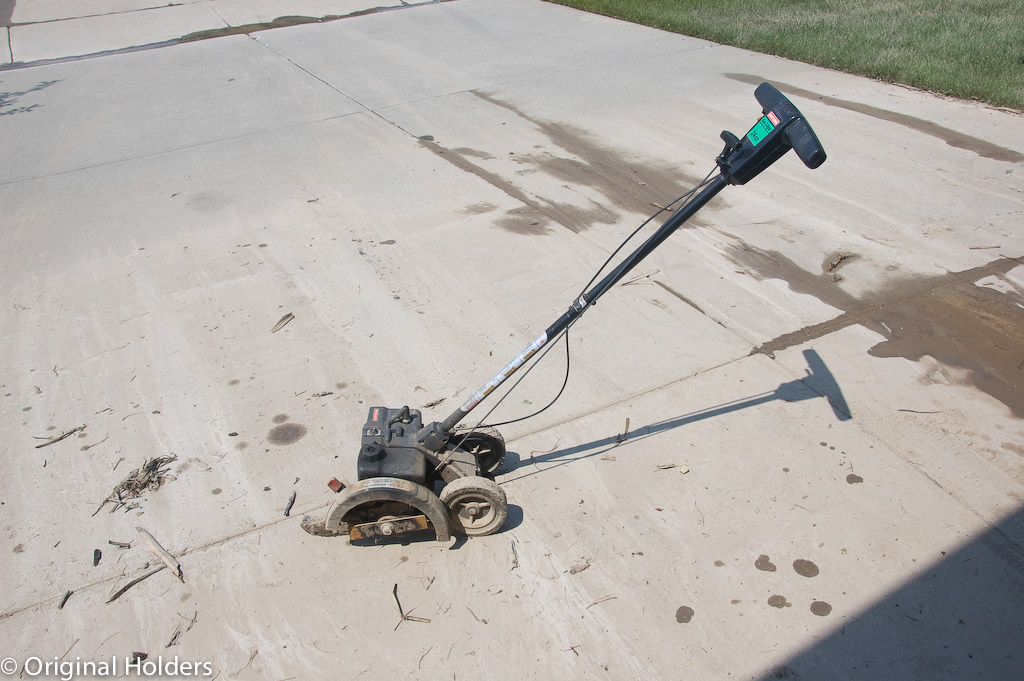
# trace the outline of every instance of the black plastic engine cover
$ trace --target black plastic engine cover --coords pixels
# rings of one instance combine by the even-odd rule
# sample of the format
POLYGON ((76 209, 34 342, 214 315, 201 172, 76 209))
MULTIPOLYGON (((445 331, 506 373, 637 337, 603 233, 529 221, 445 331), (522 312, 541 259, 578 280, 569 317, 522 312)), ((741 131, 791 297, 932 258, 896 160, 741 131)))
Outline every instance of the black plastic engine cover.
POLYGON ((418 434, 423 426, 421 413, 406 406, 399 409, 390 409, 386 407, 370 407, 367 420, 362 430, 361 447, 357 461, 357 475, 360 480, 376 477, 393 477, 427 485, 427 459, 418 444, 418 434))

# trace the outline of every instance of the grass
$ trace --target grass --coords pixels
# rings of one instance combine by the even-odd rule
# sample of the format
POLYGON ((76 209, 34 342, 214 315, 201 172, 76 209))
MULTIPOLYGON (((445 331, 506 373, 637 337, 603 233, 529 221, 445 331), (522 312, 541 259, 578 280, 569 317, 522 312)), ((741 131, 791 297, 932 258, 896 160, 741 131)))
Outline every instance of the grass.
POLYGON ((1024 0, 773 0, 553 0, 572 7, 696 37, 852 73, 1024 111, 1024 0))

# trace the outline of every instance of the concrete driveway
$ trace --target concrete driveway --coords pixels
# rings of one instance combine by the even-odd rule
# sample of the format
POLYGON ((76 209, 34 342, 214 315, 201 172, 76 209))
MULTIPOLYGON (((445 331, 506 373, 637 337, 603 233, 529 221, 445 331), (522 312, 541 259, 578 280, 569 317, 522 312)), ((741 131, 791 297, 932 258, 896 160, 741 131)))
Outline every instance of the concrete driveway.
MULTIPOLYGON (((341 0, 247 3, 225 0, 156 7, 130 0, 88 3, 0 2, 8 49, 0 78, 0 288, 0 387, 1 657, 31 676, 37 662, 118 663, 141 651, 172 675, 251 679, 323 678, 980 679, 1020 678, 1024 620, 1024 116, 526 0, 457 0, 374 8, 341 0), (765 79, 787 94, 817 130, 830 159, 812 172, 791 154, 748 185, 727 189, 573 327, 571 376, 564 397, 539 417, 502 428, 511 450, 502 483, 511 513, 502 533, 457 543, 410 542, 364 547, 304 534, 298 521, 325 511, 330 477, 354 478, 359 429, 370 405, 422 407, 430 419, 445 417, 565 310, 595 270, 636 225, 712 171, 723 128, 742 135, 761 113, 752 92, 765 79), (99 503, 146 459, 174 456, 162 485, 114 512, 99 503), (160 562, 135 529, 142 526, 181 562, 183 582, 164 570, 109 598, 160 562)), ((558 346, 492 417, 521 417, 549 402, 562 382, 566 353, 558 346)))

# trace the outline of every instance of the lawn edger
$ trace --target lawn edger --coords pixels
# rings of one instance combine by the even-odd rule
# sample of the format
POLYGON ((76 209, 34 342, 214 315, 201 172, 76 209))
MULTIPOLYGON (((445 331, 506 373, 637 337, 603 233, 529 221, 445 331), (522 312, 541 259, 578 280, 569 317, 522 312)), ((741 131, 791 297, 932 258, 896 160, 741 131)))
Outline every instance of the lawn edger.
MULTIPOLYGON (((452 535, 481 536, 499 531, 508 516, 506 494, 493 478, 505 456, 505 442, 498 431, 481 423, 467 429, 458 427, 475 408, 541 351, 549 348, 602 296, 726 186, 746 184, 792 148, 807 167, 816 168, 826 160, 825 151, 802 113, 770 83, 762 83, 754 92, 763 114, 742 139, 725 130, 720 135, 726 146, 716 159, 716 167, 701 184, 669 205, 679 204, 671 216, 645 241, 597 283, 603 267, 573 302, 569 309, 443 421, 426 423, 418 409, 371 406, 361 432, 361 444, 357 459, 357 482, 347 486, 334 478, 329 484, 338 495, 322 520, 305 522, 303 526, 314 534, 333 536, 344 534, 353 540, 377 540, 432 529, 438 541, 448 541, 452 535)), ((611 260, 650 219, 629 236, 605 264, 611 260)))

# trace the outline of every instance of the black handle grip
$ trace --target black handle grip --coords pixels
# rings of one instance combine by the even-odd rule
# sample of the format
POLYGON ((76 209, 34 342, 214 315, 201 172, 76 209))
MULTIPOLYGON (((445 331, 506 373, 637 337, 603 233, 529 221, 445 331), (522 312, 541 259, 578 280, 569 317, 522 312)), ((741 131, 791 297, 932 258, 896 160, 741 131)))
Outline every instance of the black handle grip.
POLYGON ((768 82, 764 82, 755 89, 755 97, 766 115, 770 110, 783 121, 792 120, 786 128, 784 136, 798 156, 807 167, 813 169, 819 167, 826 159, 826 152, 809 124, 796 106, 776 88, 768 82))

